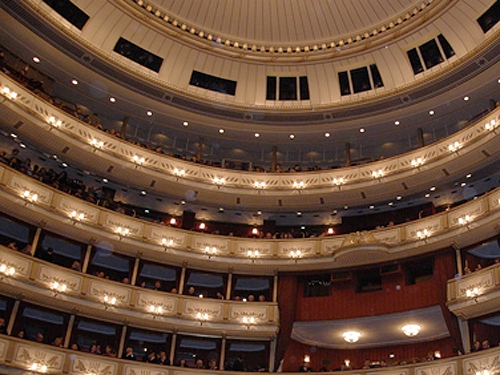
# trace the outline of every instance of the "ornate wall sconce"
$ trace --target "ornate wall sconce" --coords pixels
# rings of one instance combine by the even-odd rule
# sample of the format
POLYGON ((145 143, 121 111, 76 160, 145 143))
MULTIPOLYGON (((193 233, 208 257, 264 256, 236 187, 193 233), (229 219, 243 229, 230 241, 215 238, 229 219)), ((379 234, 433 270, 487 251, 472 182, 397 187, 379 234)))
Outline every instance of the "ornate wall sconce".
POLYGON ((217 250, 216 247, 205 246, 205 253, 208 257, 209 259, 216 254, 217 250))
POLYGON ((203 313, 198 312, 196 315, 196 318, 200 324, 201 325, 203 325, 203 323, 208 321, 209 317, 207 313, 201 314, 203 313))
POLYGON ((290 256, 296 263, 301 257, 301 252, 300 250, 292 251, 294 250, 290 251, 290 256))

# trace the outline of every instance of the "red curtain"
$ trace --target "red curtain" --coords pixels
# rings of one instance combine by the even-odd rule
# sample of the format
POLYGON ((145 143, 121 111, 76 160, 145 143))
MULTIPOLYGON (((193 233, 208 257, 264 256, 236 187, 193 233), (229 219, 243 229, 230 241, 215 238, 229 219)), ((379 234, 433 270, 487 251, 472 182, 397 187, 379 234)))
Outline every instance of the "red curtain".
POLYGON ((280 314, 280 331, 277 339, 276 356, 275 358, 276 362, 276 367, 278 367, 285 354, 287 347, 291 341, 290 336, 295 318, 297 302, 296 300, 298 292, 298 286, 297 277, 294 275, 282 275, 280 274, 278 278, 278 303, 280 314))
POLYGON ((377 361, 383 359, 388 363, 405 361, 409 363, 415 358, 422 360, 430 352, 434 352, 438 349, 444 358, 453 356, 453 341, 450 337, 445 339, 437 340, 432 342, 403 345, 351 350, 338 350, 313 347, 291 340, 286 352, 283 371, 290 372, 297 372, 302 362, 305 355, 309 355, 311 360, 311 366, 314 371, 319 371, 324 364, 328 370, 333 371, 340 368, 345 359, 349 359, 353 368, 357 369, 361 368, 365 360, 377 361), (394 358, 389 357, 390 354, 394 354, 394 358))

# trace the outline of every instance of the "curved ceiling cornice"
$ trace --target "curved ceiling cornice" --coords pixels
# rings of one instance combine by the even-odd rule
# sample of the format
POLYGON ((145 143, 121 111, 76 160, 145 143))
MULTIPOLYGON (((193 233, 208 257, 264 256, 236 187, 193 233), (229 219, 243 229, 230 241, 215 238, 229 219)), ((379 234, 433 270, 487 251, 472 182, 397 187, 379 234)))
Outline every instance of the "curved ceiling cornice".
MULTIPOLYGON (((231 122, 273 125, 330 124, 334 121, 347 121, 399 109, 429 99, 474 77, 500 60, 500 31, 493 32, 472 50, 434 71, 428 71, 424 77, 409 81, 402 86, 370 92, 366 95, 349 97, 337 102, 327 101, 312 104, 292 103, 263 104, 240 101, 229 101, 224 98, 172 84, 159 77, 138 69, 107 53, 70 30, 41 8, 29 3, 6 1, 1 4, 12 15, 32 30, 81 64, 98 73, 132 89, 135 93, 147 96, 181 111, 221 118, 231 122)), ((142 13, 141 21, 144 21, 144 10, 142 13)), ((180 31, 176 31, 177 36, 181 36, 180 31)), ((130 3, 134 8, 138 5, 130 3)))
MULTIPOLYGON (((379 18, 369 26, 364 24, 367 20, 366 8, 357 3, 350 5, 351 10, 356 10, 354 15, 347 10, 346 4, 336 5, 335 10, 345 9, 335 14, 327 1, 316 0, 305 8, 300 2, 277 5, 272 2, 262 4, 261 15, 272 12, 272 6, 276 6, 276 14, 287 14, 287 22, 280 22, 279 17, 272 21, 280 25, 277 29, 286 28, 285 32, 273 34, 286 34, 286 41, 279 37, 273 39, 272 32, 266 33, 266 40, 257 37, 257 31, 242 33, 238 27, 228 27, 205 20, 205 24, 200 24, 200 18, 189 19, 190 12, 183 8, 191 9, 193 6, 184 6, 177 14, 173 11, 175 3, 149 1, 145 0, 114 0, 135 17, 151 23, 158 28, 164 28, 168 36, 187 40, 193 46, 231 57, 267 62, 291 62, 318 61, 357 53, 380 47, 415 30, 430 21, 444 9, 456 1, 429 0, 421 1, 408 1, 404 4, 384 4, 380 1, 370 4, 371 8, 382 12, 386 19, 379 18), (310 23, 310 18, 321 18, 329 18, 332 24, 340 24, 342 18, 351 18, 351 22, 362 26, 352 29, 336 27, 334 31, 341 34, 326 37, 318 25, 310 23), (405 9, 406 3, 414 3, 405 9), (393 13, 385 11, 390 7, 393 13), (314 39, 311 35, 320 35, 314 39), (293 33, 288 29, 294 27, 293 33)), ((231 11, 233 7, 226 1, 217 1, 217 8, 226 10, 223 15, 231 18, 226 24, 239 25, 245 21, 246 17, 243 4, 237 11, 231 11)))

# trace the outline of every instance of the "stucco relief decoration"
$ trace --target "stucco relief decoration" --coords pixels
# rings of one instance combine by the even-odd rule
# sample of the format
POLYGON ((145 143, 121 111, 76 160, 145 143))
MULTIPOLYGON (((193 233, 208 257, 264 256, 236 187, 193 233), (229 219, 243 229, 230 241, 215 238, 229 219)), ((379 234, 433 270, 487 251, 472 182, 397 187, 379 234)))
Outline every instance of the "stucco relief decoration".
POLYGON ((322 253, 325 253, 330 254, 341 247, 345 237, 343 236, 337 236, 334 238, 330 239, 326 239, 322 241, 322 253))
POLYGON ((347 235, 344 239, 342 243, 342 247, 354 246, 366 244, 371 244, 376 243, 378 242, 374 235, 371 233, 367 231, 361 231, 363 232, 356 231, 358 232, 351 233, 347 235))
POLYGON ((479 274, 473 274, 462 279, 458 282, 457 289, 457 298, 467 297, 467 291, 473 290, 477 290, 479 294, 483 293, 494 286, 494 276, 493 271, 479 274))
POLYGON ((197 301, 196 302, 192 301, 186 301, 184 307, 184 313, 187 315, 191 315, 196 318, 197 313, 206 314, 212 318, 220 318, 222 315, 222 304, 213 303, 207 304, 209 303, 201 303, 197 301))
POLYGON ((138 306, 143 307, 149 308, 149 306, 154 306, 162 308, 163 314, 167 313, 171 313, 175 312, 176 308, 176 300, 169 298, 168 299, 162 298, 155 298, 155 296, 150 295, 143 293, 141 293, 138 298, 138 306))
POLYGON ((140 366, 126 366, 124 371, 125 375, 165 375, 169 373, 165 370, 161 370, 153 369, 155 370, 144 368, 144 366, 138 367, 140 366))
POLYGON ((375 238, 377 242, 390 245, 399 243, 400 241, 399 229, 395 228, 393 229, 389 229, 387 230, 374 232, 373 235, 375 238))
POLYGON ((203 251, 204 251, 206 247, 210 247, 211 248, 215 247, 217 250, 217 252, 228 252, 229 246, 229 241, 215 238, 204 237, 200 236, 197 236, 193 237, 193 248, 199 249, 203 251))
POLYGON ((426 233, 429 235, 441 231, 443 228, 442 218, 440 216, 435 218, 431 218, 424 221, 411 225, 406 226, 406 233, 407 239, 416 239, 420 238, 418 234, 426 233))
POLYGON ((81 278, 73 277, 53 268, 42 265, 39 269, 38 281, 39 280, 44 283, 51 284, 55 282, 66 285, 67 288, 76 291, 80 290, 81 284, 81 278))
POLYGON ((249 251, 254 252, 258 252, 259 256, 267 256, 271 255, 271 248, 272 244, 270 242, 266 242, 262 243, 261 241, 256 241, 254 242, 236 242, 236 248, 235 253, 238 255, 242 255, 246 256, 249 251))
POLYGON ((98 375, 112 375, 116 373, 116 365, 108 362, 95 361, 84 358, 77 357, 72 364, 71 373, 76 373, 98 375))
POLYGON ((440 366, 427 367, 424 369, 417 369, 415 375, 456 375, 457 373, 455 366, 449 365, 444 365, 440 366))
POLYGON ((6 355, 6 350, 8 346, 8 341, 4 340, 0 340, 0 359, 4 359, 6 355))
POLYGON ((98 219, 99 214, 99 210, 88 206, 79 202, 75 199, 70 199, 63 196, 59 202, 58 208, 62 211, 70 214, 75 211, 78 215, 82 213, 84 216, 84 220, 96 223, 98 219))
POLYGON ((13 174, 9 183, 9 187, 16 191, 22 196, 24 196, 25 192, 29 192, 30 196, 37 195, 36 202, 46 205, 50 205, 52 198, 53 193, 49 190, 41 187, 35 184, 31 183, 27 180, 25 180, 19 176, 13 174))
POLYGON ((106 295, 110 298, 116 298, 116 300, 125 305, 129 300, 129 290, 120 290, 116 288, 111 287, 111 285, 91 280, 90 283, 89 294, 95 297, 104 298, 106 295))
POLYGON ((0 264, 5 264, 8 268, 13 267, 16 273, 16 277, 20 275, 24 277, 28 277, 31 262, 11 255, 7 253, 2 253, 4 254, 0 254, 0 264))
POLYGON ((267 307, 259 306, 252 306, 252 304, 246 304, 243 306, 232 306, 230 314, 230 319, 238 319, 245 316, 248 317, 255 317, 256 322, 263 321, 267 321, 267 307))
POLYGON ((108 214, 106 215, 104 225, 112 230, 114 229, 121 228, 128 229, 129 235, 136 236, 141 236, 143 232, 143 224, 128 220, 119 216, 115 215, 108 214))
POLYGON ((313 242, 295 242, 295 241, 292 243, 287 243, 283 242, 279 243, 279 254, 282 255, 287 255, 291 252, 293 251, 295 252, 299 251, 303 255, 312 255, 314 252, 315 243, 313 242))
POLYGON ((496 356, 490 356, 472 359, 464 362, 464 366, 467 370, 467 375, 485 375, 489 374, 492 375, 497 374, 500 369, 500 358, 497 354, 496 356))
POLYGON ((174 247, 184 247, 186 244, 186 236, 185 234, 163 228, 158 228, 154 226, 151 226, 149 237, 150 239, 159 243, 165 238, 167 245, 172 241, 174 247))
POLYGON ((18 345, 15 356, 15 362, 21 363, 30 368, 34 367, 34 365, 38 366, 46 366, 48 370, 62 370, 63 356, 62 354, 55 353, 41 350, 23 345, 18 345))
POLYGON ((484 212, 483 208, 482 201, 477 201, 470 205, 467 205, 462 211, 462 209, 455 211, 451 212, 449 218, 450 216, 450 223, 454 226, 466 224, 473 219, 478 216, 482 215, 484 212))

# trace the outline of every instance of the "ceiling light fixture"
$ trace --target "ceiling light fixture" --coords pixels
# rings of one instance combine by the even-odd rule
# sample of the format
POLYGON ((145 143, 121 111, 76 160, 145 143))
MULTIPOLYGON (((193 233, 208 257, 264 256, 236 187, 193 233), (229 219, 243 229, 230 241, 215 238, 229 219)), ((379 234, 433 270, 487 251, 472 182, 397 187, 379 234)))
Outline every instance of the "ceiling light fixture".
POLYGON ((433 116, 435 114, 434 110, 430 110, 429 113, 429 115, 433 116))
POLYGON ((327 132, 324 134, 326 138, 328 138, 332 135, 328 132, 327 132))
POLYGON ((289 138, 293 140, 295 137, 295 135, 294 134, 290 134, 289 137, 289 138))
POLYGON ((256 133, 254 134, 256 138, 259 138, 260 136, 260 134, 258 133, 256 133))
POLYGON ((79 82, 75 79, 74 79, 70 82, 74 85, 78 85, 79 82))
POLYGON ((349 343, 354 343, 358 341, 361 335, 361 333, 356 331, 345 331, 347 332, 343 332, 342 335, 345 341, 349 343))
POLYGON ((401 328, 404 334, 409 337, 412 337, 417 336, 421 329, 421 326, 417 324, 407 324, 401 328))
POLYGON ((189 125, 188 121, 184 121, 182 124, 184 124, 182 125, 187 127, 189 125))
POLYGON ((219 128, 219 133, 223 134, 225 131, 225 130, 221 128, 220 130, 219 128))
POLYGON ((116 98, 112 97, 110 97, 109 100, 110 102, 115 103, 116 102, 116 98))
POLYGON ((363 129, 362 127, 359 131, 361 132, 359 133, 364 133, 365 131, 364 127, 363 129))
POLYGON ((154 114, 153 113, 152 111, 148 111, 146 112, 147 116, 151 116, 150 117, 154 114))
POLYGON ((35 63, 39 63, 40 61, 40 60, 36 55, 35 57, 34 55, 33 60, 35 63))
POLYGON ((400 121, 396 121, 393 123, 397 126, 400 125, 400 121))

